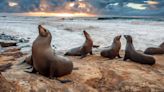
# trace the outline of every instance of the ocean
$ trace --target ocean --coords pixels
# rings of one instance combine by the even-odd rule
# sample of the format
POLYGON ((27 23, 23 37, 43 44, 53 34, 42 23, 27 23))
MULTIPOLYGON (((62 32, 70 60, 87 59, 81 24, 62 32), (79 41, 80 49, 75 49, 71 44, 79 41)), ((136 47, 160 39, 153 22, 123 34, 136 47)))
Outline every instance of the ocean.
MULTIPOLYGON (((30 42, 25 44, 27 44, 31 46, 33 42, 38 35, 38 31, 37 26, 40 24, 50 31, 53 37, 52 40, 52 46, 54 46, 56 50, 66 50, 74 47, 79 46, 84 43, 85 39, 83 35, 82 31, 85 30, 90 34, 93 40, 95 45, 99 45, 101 47, 106 47, 111 45, 114 37, 118 35, 122 35, 121 42, 122 44, 122 48, 120 49, 124 50, 125 48, 126 43, 125 39, 123 35, 130 35, 133 37, 134 45, 137 50, 144 50, 148 47, 155 47, 159 45, 160 43, 164 42, 164 18, 147 18, 141 17, 143 18, 137 17, 115 17, 87 18, 76 18, 44 17, 40 17, 20 16, 0 16, 0 34, 3 33, 16 36, 22 38, 30 38, 30 42)), ((30 50, 29 46, 26 50, 30 50)), ((18 44, 21 45, 23 44, 18 44)))

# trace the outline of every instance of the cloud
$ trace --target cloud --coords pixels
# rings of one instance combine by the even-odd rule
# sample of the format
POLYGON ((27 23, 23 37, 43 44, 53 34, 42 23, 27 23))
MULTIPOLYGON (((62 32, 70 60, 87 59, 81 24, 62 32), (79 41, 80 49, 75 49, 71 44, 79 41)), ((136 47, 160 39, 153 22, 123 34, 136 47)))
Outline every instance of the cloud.
MULTIPOLYGON (((164 0, 79 0, 80 1, 84 1, 88 3, 90 5, 87 7, 91 7, 92 11, 93 11, 99 14, 106 15, 120 15, 127 16, 125 15, 132 16, 164 16, 164 0)), ((60 10, 64 10, 65 8, 66 3, 70 2, 74 2, 79 1, 77 0, 0 0, 0 12, 8 12, 12 13, 19 12, 35 12, 39 11, 54 12, 60 10)), ((71 9, 78 11, 78 9, 76 6, 75 8, 73 7, 75 9, 71 9)), ((83 10, 85 10, 84 8, 83 10)), ((79 11, 81 11, 80 9, 79 11)), ((78 4, 77 5, 78 7, 78 4)))

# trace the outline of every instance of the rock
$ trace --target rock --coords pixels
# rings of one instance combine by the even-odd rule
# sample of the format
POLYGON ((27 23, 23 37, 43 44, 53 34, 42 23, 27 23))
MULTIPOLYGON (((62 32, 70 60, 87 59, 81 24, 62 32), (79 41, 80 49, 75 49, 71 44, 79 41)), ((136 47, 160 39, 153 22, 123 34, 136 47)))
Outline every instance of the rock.
POLYGON ((17 46, 17 42, 16 41, 8 40, 0 40, 0 44, 3 48, 4 47, 17 46))
POLYGON ((3 40, 7 41, 5 40, 9 41, 7 40, 11 41, 9 40, 14 41, 21 43, 28 43, 30 41, 27 39, 31 39, 30 38, 24 39, 26 38, 20 38, 15 36, 7 35, 3 33, 1 34, 0 35, 0 39, 3 40))
POLYGON ((23 38, 22 38, 18 40, 20 41, 18 42, 23 43, 28 43, 30 41, 23 38))
POLYGON ((65 28, 63 29, 71 32, 73 32, 73 29, 71 28, 65 28))
MULTIPOLYGON (((14 82, 16 86, 15 88, 20 87, 21 91, 17 89, 16 90, 15 92, 164 92, 164 64, 162 64, 164 59, 163 57, 164 55, 159 56, 155 56, 157 62, 156 64, 152 66, 139 64, 134 62, 129 61, 125 62, 121 59, 117 59, 111 60, 101 57, 100 57, 99 53, 95 53, 94 55, 90 55, 83 59, 79 59, 79 57, 73 57, 69 56, 68 58, 73 62, 75 69, 77 66, 78 70, 73 70, 73 72, 69 75, 64 76, 59 78, 61 80, 71 80, 72 82, 67 83, 63 84, 58 81, 54 79, 50 79, 39 74, 33 74, 24 72, 23 69, 25 66, 24 67, 16 65, 13 65, 13 67, 5 72, 2 73, 5 78, 7 82, 11 83, 14 82)), ((20 59, 12 60, 16 64, 24 60, 25 57, 21 57, 20 59)), ((1 58, 0 59, 1 63, 6 61, 6 59, 1 60, 1 58)), ((125 52, 121 51, 120 55, 125 54, 123 53, 125 52)), ((9 92, 10 92, 10 88, 7 88, 9 92)), ((8 87, 8 84, 5 85, 8 87)))
POLYGON ((4 52, 11 52, 20 51, 22 49, 18 47, 13 46, 15 47, 11 46, 13 47, 8 47, 4 48, 4 52))
POLYGON ((93 48, 99 48, 101 46, 97 45, 93 45, 93 48))
POLYGON ((1 34, 0 35, 0 39, 5 40, 16 40, 16 37, 15 36, 7 35, 3 33, 1 34))
POLYGON ((16 90, 16 85, 15 85, 12 83, 8 81, 0 74, 0 92, 17 92, 19 90, 16 90))
POLYGON ((20 51, 16 51, 14 52, 5 52, 1 53, 1 55, 8 56, 13 56, 15 58, 19 58, 23 56, 23 53, 20 51))

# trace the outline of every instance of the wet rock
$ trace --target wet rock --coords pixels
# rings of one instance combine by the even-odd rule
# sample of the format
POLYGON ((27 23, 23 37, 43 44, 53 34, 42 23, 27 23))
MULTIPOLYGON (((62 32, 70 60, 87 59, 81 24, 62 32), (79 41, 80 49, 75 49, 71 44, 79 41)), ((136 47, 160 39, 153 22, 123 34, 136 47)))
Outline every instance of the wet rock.
POLYGON ((93 48, 99 48, 101 46, 97 45, 93 45, 93 48))
POLYGON ((67 28, 63 29, 71 32, 73 32, 73 29, 71 28, 67 28))
POLYGON ((3 33, 1 34, 0 35, 0 39, 5 40, 16 40, 16 37, 15 36, 7 35, 3 33))
POLYGON ((16 36, 8 35, 3 33, 1 34, 0 35, 0 39, 2 40, 9 41, 7 40, 11 41, 9 40, 14 41, 21 43, 28 43, 30 41, 27 39, 31 39, 30 38, 24 39, 26 38, 20 38, 16 36))
POLYGON ((0 40, 0 44, 3 48, 4 47, 17 46, 17 42, 16 41, 8 40, 0 40))
POLYGON ((22 38, 18 40, 20 41, 18 42, 23 43, 28 43, 30 41, 23 38, 22 38))

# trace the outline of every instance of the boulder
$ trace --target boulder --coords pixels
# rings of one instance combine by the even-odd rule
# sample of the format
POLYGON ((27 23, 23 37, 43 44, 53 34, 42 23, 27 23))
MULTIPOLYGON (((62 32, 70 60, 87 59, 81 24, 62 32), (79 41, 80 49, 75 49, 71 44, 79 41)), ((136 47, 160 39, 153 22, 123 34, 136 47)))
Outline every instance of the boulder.
POLYGON ((0 44, 3 48, 4 47, 17 46, 17 42, 16 41, 8 40, 0 40, 0 44))

